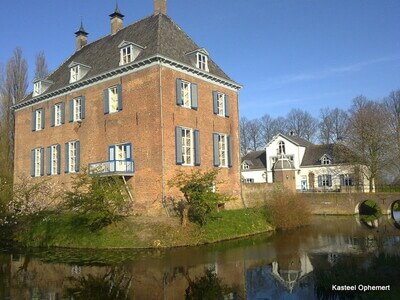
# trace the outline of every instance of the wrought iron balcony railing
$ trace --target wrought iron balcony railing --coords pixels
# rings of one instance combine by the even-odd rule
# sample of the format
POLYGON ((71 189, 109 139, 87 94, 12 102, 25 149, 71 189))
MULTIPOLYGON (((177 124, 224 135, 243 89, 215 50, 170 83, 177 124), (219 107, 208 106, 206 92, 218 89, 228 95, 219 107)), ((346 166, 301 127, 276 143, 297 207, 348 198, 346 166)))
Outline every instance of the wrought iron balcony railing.
POLYGON ((122 175, 131 176, 134 174, 135 170, 134 165, 134 161, 118 160, 114 160, 110 161, 92 163, 89 163, 88 167, 89 175, 98 175, 102 176, 115 175, 122 175))

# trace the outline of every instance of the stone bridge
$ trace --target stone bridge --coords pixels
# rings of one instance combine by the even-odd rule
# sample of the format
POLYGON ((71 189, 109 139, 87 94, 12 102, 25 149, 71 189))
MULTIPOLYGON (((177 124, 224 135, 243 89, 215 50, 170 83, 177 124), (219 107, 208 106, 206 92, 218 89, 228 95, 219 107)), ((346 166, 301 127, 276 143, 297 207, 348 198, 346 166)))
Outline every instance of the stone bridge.
POLYGON ((309 201, 311 205, 312 211, 315 214, 341 214, 346 215, 355 214, 359 214, 360 205, 367 200, 371 200, 377 204, 380 207, 382 214, 388 215, 392 216, 394 203, 399 202, 400 204, 400 193, 305 193, 304 195, 309 201))

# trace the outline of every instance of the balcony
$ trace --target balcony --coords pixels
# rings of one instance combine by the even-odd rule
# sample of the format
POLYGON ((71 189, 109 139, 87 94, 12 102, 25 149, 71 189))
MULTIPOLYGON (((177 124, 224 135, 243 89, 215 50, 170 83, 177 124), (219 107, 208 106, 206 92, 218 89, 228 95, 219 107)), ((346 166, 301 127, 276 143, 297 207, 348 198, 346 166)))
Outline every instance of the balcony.
POLYGON ((134 161, 120 160, 112 160, 110 161, 91 163, 88 166, 89 175, 112 176, 114 175, 119 176, 133 176, 135 171, 134 165, 134 161))

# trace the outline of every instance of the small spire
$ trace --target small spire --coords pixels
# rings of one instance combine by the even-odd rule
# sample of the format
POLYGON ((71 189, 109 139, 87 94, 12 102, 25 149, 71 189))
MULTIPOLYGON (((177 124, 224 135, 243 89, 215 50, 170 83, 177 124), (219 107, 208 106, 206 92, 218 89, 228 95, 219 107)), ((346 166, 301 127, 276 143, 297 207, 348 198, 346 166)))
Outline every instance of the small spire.
POLYGON ((124 16, 120 11, 117 0, 116 2, 116 6, 115 9, 113 13, 109 15, 112 18, 117 17, 122 19, 123 17, 124 19, 124 16))
POLYGON ((81 16, 81 21, 79 30, 76 32, 75 33, 78 37, 78 35, 82 35, 87 36, 88 34, 85 30, 83 26, 83 21, 81 16))

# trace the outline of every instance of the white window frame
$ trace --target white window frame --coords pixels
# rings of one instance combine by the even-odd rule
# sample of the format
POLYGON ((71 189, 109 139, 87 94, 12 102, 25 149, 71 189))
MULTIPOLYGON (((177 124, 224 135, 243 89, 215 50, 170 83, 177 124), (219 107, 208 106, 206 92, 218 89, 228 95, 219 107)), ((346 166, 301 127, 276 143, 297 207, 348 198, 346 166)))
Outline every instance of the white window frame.
POLYGON ((200 69, 205 71, 209 71, 208 64, 208 56, 202 53, 198 52, 196 55, 196 67, 200 69))
POLYGON ((34 160, 35 158, 34 165, 34 177, 40 177, 42 172, 42 160, 43 158, 41 154, 41 148, 35 148, 34 151, 34 160))
POLYGON ((219 160, 220 164, 219 167, 228 167, 228 144, 227 137, 229 137, 225 134, 219 134, 218 143, 218 150, 219 160))
POLYGON ((33 95, 34 97, 40 95, 42 92, 42 86, 41 81, 37 81, 39 82, 35 82, 34 85, 33 95))
POLYGON ((50 169, 50 174, 53 175, 58 175, 58 149, 57 145, 52 145, 51 148, 50 169))
POLYGON ((118 90, 117 86, 113 86, 113 87, 108 88, 108 96, 109 114, 114 113, 119 111, 118 108, 118 90))
POLYGON ((182 165, 191 166, 195 165, 194 164, 194 138, 193 129, 187 128, 182 128, 182 165))
POLYGON ((39 131, 42 130, 42 126, 43 110, 41 109, 39 109, 35 111, 35 131, 39 131))
POLYGON ((82 112, 82 99, 81 97, 77 97, 72 100, 73 102, 73 122, 82 120, 81 116, 82 112))
POLYGON ((225 117, 225 94, 217 92, 217 105, 218 111, 217 115, 220 116, 225 117))
POLYGON ((331 164, 331 160, 326 156, 324 156, 321 160, 321 165, 329 165, 331 164))
POLYGON ((285 154, 286 149, 285 148, 285 143, 284 141, 280 141, 278 144, 278 154, 285 154))
POLYGON ((242 163, 242 169, 245 170, 249 170, 250 168, 248 164, 244 163, 243 165, 242 163))
POLYGON ((73 142, 68 142, 68 172, 70 173, 74 173, 76 172, 77 154, 77 146, 76 141, 71 141, 73 142))
POLYGON ((60 103, 58 103, 54 105, 54 126, 58 126, 62 125, 62 104, 60 103))
POLYGON ((329 174, 322 174, 321 177, 321 187, 329 187, 329 174))
POLYGON ((191 83, 183 80, 181 82, 181 90, 182 102, 183 102, 182 106, 187 108, 191 108, 192 103, 191 94, 191 83))
POLYGON ((254 178, 245 178, 245 183, 254 183, 254 178))
POLYGON ((132 62, 133 60, 133 46, 131 45, 129 45, 120 49, 120 65, 124 65, 132 62))
POLYGON ((81 76, 79 75, 81 74, 80 65, 76 65, 70 68, 70 83, 76 82, 76 81, 80 80, 81 76))

